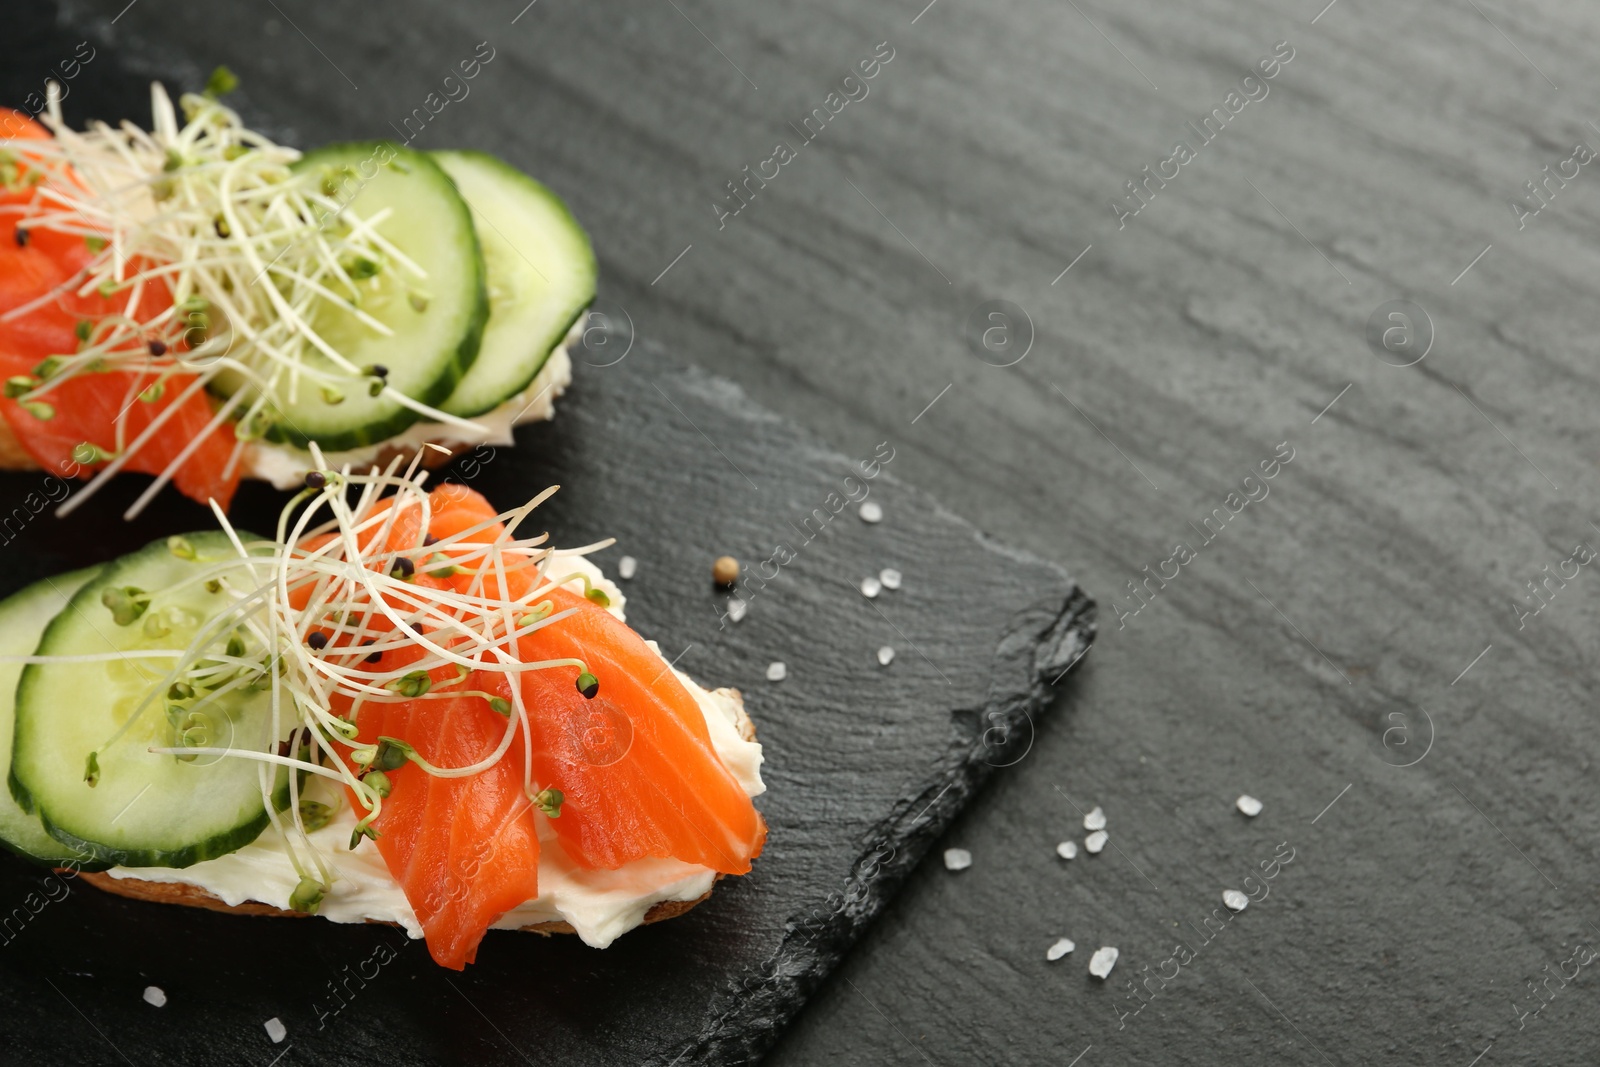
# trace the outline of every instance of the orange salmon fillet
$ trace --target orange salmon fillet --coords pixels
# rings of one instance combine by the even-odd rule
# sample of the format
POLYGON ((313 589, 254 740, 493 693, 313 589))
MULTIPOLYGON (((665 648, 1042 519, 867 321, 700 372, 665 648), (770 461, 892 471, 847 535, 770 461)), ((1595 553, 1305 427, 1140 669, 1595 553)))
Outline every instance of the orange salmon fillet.
MULTIPOLYGON (((575 608, 577 613, 520 640, 517 654, 522 661, 582 657, 600 680, 600 695, 586 700, 575 686, 577 667, 523 671, 521 685, 531 724, 533 790, 555 787, 566 795, 559 817, 550 821, 561 847, 580 865, 610 869, 646 856, 668 856, 730 874, 746 873, 765 840, 766 824, 712 747, 703 715, 693 697, 638 635, 598 605, 565 590, 552 590, 556 611, 575 608)), ((434 960, 457 970, 473 960, 484 933, 501 915, 538 895, 539 822, 542 818, 524 791, 524 738, 516 737, 501 761, 472 777, 438 778, 409 763, 389 775, 393 788, 374 824, 380 853, 416 911, 434 960)), ((440 697, 451 688, 510 695, 513 675, 482 670, 453 685, 453 669, 432 671, 436 693, 408 701, 364 704, 357 715, 360 743, 373 744, 380 735, 404 740, 436 766, 474 764, 495 750, 509 723, 480 696, 440 697)), ((455 484, 431 492, 428 536, 445 538, 497 518, 481 495, 455 484)), ((423 566, 435 550, 422 545, 421 508, 414 505, 398 516, 385 542, 389 550, 407 552, 419 565, 413 584, 469 591, 472 574, 430 577, 423 566)), ((522 596, 540 579, 532 567, 507 570, 506 589, 489 588, 488 596, 522 596)), ((422 657, 420 649, 389 652, 372 669, 390 671, 422 657)), ((495 521, 465 541, 490 544, 504 532, 495 521)))
MULTIPOLYGON (((123 418, 123 444, 130 444, 166 410, 177 407, 146 444, 131 456, 124 470, 160 475, 196 438, 205 438, 176 471, 172 481, 185 495, 202 502, 214 497, 226 509, 239 482, 238 472, 223 473, 235 442, 229 423, 206 431, 214 412, 204 388, 184 395, 196 377, 191 374, 170 374, 159 399, 139 400, 137 395, 156 380, 152 371, 126 368, 76 375, 40 397, 54 410, 50 418, 40 418, 13 399, 0 399, 0 413, 25 450, 42 468, 55 474, 91 476, 95 466, 75 463, 72 451, 85 441, 115 453, 117 418, 123 418)), ((17 224, 29 215, 38 190, 25 179, 27 155, 14 149, 23 177, 0 189, 0 315, 21 307, 72 281, 94 256, 83 237, 36 227, 20 231, 17 224)), ((126 296, 77 295, 69 291, 9 321, 0 321, 0 379, 30 374, 47 356, 73 354, 79 348, 78 325, 126 311, 126 296)), ((49 133, 23 114, 0 110, 0 138, 45 139, 49 133)), ((149 321, 172 301, 165 285, 152 285, 145 290, 134 313, 139 322, 149 321)))

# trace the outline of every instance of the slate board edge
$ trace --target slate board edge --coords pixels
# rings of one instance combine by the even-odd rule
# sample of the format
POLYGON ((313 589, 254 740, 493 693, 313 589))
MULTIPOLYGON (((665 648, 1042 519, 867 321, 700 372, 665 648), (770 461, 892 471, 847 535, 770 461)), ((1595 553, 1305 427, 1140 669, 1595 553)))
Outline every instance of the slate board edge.
MULTIPOLYGON (((926 493, 887 471, 879 476, 902 491, 922 497, 939 516, 968 530, 978 550, 1008 558, 1059 583, 1057 589, 1013 615, 995 645, 989 690, 982 706, 949 709, 951 735, 943 756, 916 796, 900 798, 891 812, 860 839, 860 851, 843 891, 829 896, 827 909, 788 917, 781 947, 756 970, 730 978, 709 1006, 708 1019, 693 1043, 669 1060, 664 1052, 654 1063, 660 1067, 684 1067, 695 1063, 730 1067, 758 1062, 879 914, 994 771, 1021 761, 1032 744, 1033 715, 1046 709, 1058 695, 1056 686, 1087 654, 1096 633, 1095 604, 1061 566, 991 537, 926 493)), ((737 382, 674 358, 648 340, 642 347, 694 396, 750 422, 776 421, 788 426, 816 458, 849 464, 849 458, 751 398, 737 382)))
POLYGON ((1095 604, 1060 567, 996 543, 975 529, 973 538, 986 548, 1056 571, 1067 585, 1067 596, 1060 603, 1038 602, 1016 616, 996 647, 997 668, 1004 668, 1011 692, 998 680, 982 708, 951 709, 952 739, 930 784, 915 797, 905 798, 863 838, 864 847, 843 892, 830 896, 831 911, 789 917, 780 949, 754 973, 730 979, 711 1006, 712 1020, 676 1060, 657 1060, 659 1064, 743 1065, 758 1062, 898 891, 929 850, 996 770, 1019 761, 1010 740, 1025 737, 1031 748, 1034 713, 1044 711, 1059 694, 1055 687, 1088 653, 1096 632, 1095 604), (1007 648, 1020 636, 1020 647, 1007 648))

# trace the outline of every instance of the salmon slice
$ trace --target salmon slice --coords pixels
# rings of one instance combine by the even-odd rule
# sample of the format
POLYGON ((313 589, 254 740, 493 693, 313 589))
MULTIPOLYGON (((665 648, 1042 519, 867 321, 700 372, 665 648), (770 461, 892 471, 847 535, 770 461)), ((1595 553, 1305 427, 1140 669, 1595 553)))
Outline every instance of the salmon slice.
MULTIPOLYGON (((440 965, 459 970, 475 960, 477 948, 488 928, 505 913, 538 895, 539 842, 532 803, 523 792, 520 761, 508 757, 479 774, 457 778, 432 777, 411 762, 388 774, 393 787, 375 824, 379 852, 418 916, 431 957, 440 965)), ((493 751, 506 728, 506 719, 492 711, 482 698, 460 698, 364 706, 357 719, 364 741, 387 735, 407 740, 425 758, 439 766, 467 766, 493 751)))
MULTIPOLYGON (((393 788, 374 824, 377 849, 417 915, 433 960, 456 971, 473 962, 484 933, 506 912, 538 896, 539 839, 533 804, 523 790, 523 763, 515 745, 505 758, 479 773, 465 777, 433 777, 411 762, 388 773, 393 788)), ((372 744, 381 736, 403 739, 435 766, 456 767, 476 763, 495 750, 509 724, 480 697, 438 698, 363 705, 356 718, 361 743, 372 744)), ((392 551, 412 552, 421 540, 420 508, 413 507, 396 517, 384 544, 392 551)), ((420 648, 385 652, 372 670, 390 672, 422 658, 420 648)), ((482 691, 491 680, 473 674, 452 688, 482 691)), ((444 588, 447 582, 418 573, 413 583, 422 588, 444 588)), ((441 667, 430 674, 441 691, 456 673, 441 667)), ((368 628, 382 634, 394 629, 388 618, 374 615, 368 628)), ((383 527, 379 526, 359 539, 366 550, 383 527)), ((391 499, 378 502, 372 514, 384 515, 391 499)), ((353 808, 361 810, 353 793, 348 794, 353 808)), ((305 545, 314 549, 323 538, 305 545)), ((436 502, 448 504, 436 491, 436 502)))
MULTIPOLYGON (((577 668, 567 667, 522 672, 520 685, 530 717, 534 782, 563 791, 565 803, 553 826, 568 855, 584 867, 612 869, 644 857, 670 857, 730 874, 746 874, 765 841, 766 826, 745 791, 716 755, 699 703, 640 636, 604 608, 564 587, 539 596, 552 601, 554 613, 574 608, 575 614, 519 640, 518 656, 524 662, 581 658, 601 683, 598 695, 588 700, 576 689, 577 668)), ((465 486, 444 485, 431 495, 437 512, 429 529, 437 537, 449 536, 496 517, 485 498, 465 486)), ((531 569, 507 571, 508 594, 521 597, 538 578, 531 569)), ((497 523, 469 539, 489 543, 504 529, 497 523)), ((547 578, 564 578, 559 558, 547 565, 547 578)), ((448 579, 463 591, 471 584, 470 576, 448 579)))
MULTIPOLYGON (((149 401, 137 396, 157 380, 153 371, 127 368, 75 376, 41 396, 54 412, 47 419, 25 409, 15 399, 0 400, 0 414, 28 454, 46 471, 90 477, 95 466, 75 463, 72 450, 86 442, 115 453, 118 419, 122 420, 124 444, 131 443, 160 416, 175 407, 149 441, 130 457, 123 469, 154 475, 162 474, 194 440, 204 438, 177 469, 172 480, 182 493, 202 502, 214 497, 226 509, 239 482, 237 471, 223 476, 235 442, 230 424, 208 428, 215 412, 204 388, 185 396, 196 376, 175 373, 166 379, 161 396, 149 401)), ((19 229, 18 224, 33 211, 38 190, 26 180, 26 153, 14 148, 21 176, 0 190, 0 314, 21 307, 72 281, 94 256, 83 237, 38 227, 19 229)), ((126 312, 126 296, 77 295, 69 291, 14 319, 0 322, 0 377, 28 375, 48 356, 72 354, 79 348, 78 324, 126 312)), ((0 110, 0 134, 21 139, 44 139, 49 133, 22 114, 0 110)), ((134 312, 139 322, 150 321, 172 300, 164 284, 148 286, 134 312)))
MULTIPOLYGON (((558 787, 566 799, 552 825, 565 852, 583 867, 615 868, 637 858, 668 856, 730 874, 746 873, 765 840, 766 827, 749 798, 717 757, 698 704, 652 649, 613 615, 578 594, 556 589, 548 594, 558 612, 575 607, 576 613, 520 640, 517 655, 523 661, 581 657, 601 680, 599 696, 587 700, 575 689, 576 667, 523 671, 520 684, 529 715, 534 789, 558 787)), ((434 960, 457 970, 472 961, 487 927, 509 910, 536 897, 540 818, 525 792, 524 740, 516 738, 502 760, 481 773, 463 778, 433 778, 411 763, 389 774, 393 789, 374 825, 380 853, 417 913, 434 960)), ((481 697, 435 698, 363 706, 357 717, 361 743, 373 744, 380 735, 404 740, 436 766, 472 765, 495 750, 509 723, 481 697)), ((442 540, 486 522, 491 525, 463 540, 490 544, 504 532, 483 497, 459 485, 443 485, 431 493, 428 535, 442 540)), ((455 672, 441 667, 431 674, 436 686, 511 695, 512 675, 478 671, 451 686, 455 672)), ((422 538, 420 506, 396 517, 386 543, 390 550, 416 554, 422 538)), ((534 567, 507 570, 505 590, 489 588, 488 595, 522 597, 540 580, 534 567)), ((419 570, 414 585, 469 591, 474 579, 470 572, 435 578, 419 570)), ((392 671, 422 656, 418 649, 388 652, 374 670, 392 671)))
POLYGON ((523 672, 522 693, 530 712, 534 781, 561 789, 566 801, 554 827, 569 856, 586 867, 613 869, 643 857, 670 857, 728 874, 746 874, 765 841, 766 827, 747 794, 717 756, 698 702, 644 640, 605 609, 562 588, 548 594, 557 611, 576 609, 576 614, 520 640, 522 661, 581 657, 599 682, 599 694, 588 700, 576 688, 574 667, 523 672))
POLYGON ((51 135, 47 129, 26 113, 14 109, 0 107, 0 139, 23 140, 33 139, 42 140, 49 139, 51 135))

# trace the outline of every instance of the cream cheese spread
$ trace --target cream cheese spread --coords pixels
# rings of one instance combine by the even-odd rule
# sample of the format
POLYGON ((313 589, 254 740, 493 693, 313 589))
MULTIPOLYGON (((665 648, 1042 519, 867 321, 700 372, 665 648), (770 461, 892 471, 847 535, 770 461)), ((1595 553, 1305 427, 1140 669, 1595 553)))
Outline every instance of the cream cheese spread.
MULTIPOLYGON (((413 451, 430 442, 449 448, 512 445, 514 426, 554 418, 556 401, 572 382, 572 363, 568 348, 582 336, 582 316, 561 343, 552 351, 540 371, 523 391, 472 420, 482 428, 479 432, 449 423, 418 421, 395 436, 377 444, 356 449, 324 454, 327 469, 338 470, 348 465, 353 472, 369 468, 384 450, 413 451)), ((241 460, 244 475, 268 481, 281 490, 300 487, 306 473, 316 466, 309 452, 281 444, 262 442, 247 446, 241 460)))

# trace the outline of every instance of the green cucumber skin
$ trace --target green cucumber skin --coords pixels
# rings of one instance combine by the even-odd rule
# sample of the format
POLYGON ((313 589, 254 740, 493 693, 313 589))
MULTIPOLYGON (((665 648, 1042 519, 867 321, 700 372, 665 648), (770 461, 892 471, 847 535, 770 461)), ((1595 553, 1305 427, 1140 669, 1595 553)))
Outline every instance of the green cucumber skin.
MULTIPOLYGON (((474 418, 487 414, 527 389, 545 367, 560 341, 548 349, 526 377, 508 391, 498 400, 470 411, 450 412, 465 418, 474 418)), ((591 305, 586 305, 577 311, 566 323, 559 336, 564 338, 575 323, 587 313, 591 305)))
MULTIPOLYGON (((130 850, 113 848, 81 838, 51 823, 48 817, 41 813, 40 818, 47 832, 78 856, 90 857, 87 863, 76 864, 80 870, 95 871, 117 866, 126 867, 164 867, 181 869, 202 861, 227 855, 255 841, 272 821, 264 807, 258 819, 240 825, 231 833, 216 836, 182 849, 170 850, 130 850)), ((274 809, 280 813, 288 809, 289 797, 286 774, 280 774, 284 781, 273 793, 274 809)))
MULTIPOLYGON (((509 399, 521 393, 529 387, 533 381, 544 368, 554 351, 560 344, 559 339, 556 344, 549 349, 540 360, 533 373, 517 386, 505 399, 509 399)), ((592 306, 592 298, 591 302, 576 310, 563 326, 558 337, 565 338, 575 324, 584 318, 592 306)))
MULTIPOLYGON (((487 414, 527 389, 545 367, 560 342, 555 343, 541 357, 530 373, 513 388, 508 389, 500 398, 491 403, 475 406, 475 410, 450 412, 464 418, 475 418, 487 414)), ((580 308, 566 323, 558 337, 565 337, 575 323, 587 313, 590 305, 580 308)))
MULTIPOLYGON (((464 220, 466 232, 472 236, 471 260, 476 294, 467 329, 448 364, 428 387, 407 392, 414 401, 436 408, 448 398, 477 357, 489 313, 485 267, 468 206, 458 197, 457 209, 464 220)), ((420 418, 418 413, 399 405, 389 417, 366 423, 342 432, 303 433, 286 421, 273 423, 265 434, 267 440, 305 450, 314 440, 324 452, 344 451, 379 444, 403 432, 420 418)), ((306 154, 292 166, 298 169, 330 163, 350 154, 369 159, 386 149, 393 153, 391 161, 436 175, 454 189, 456 183, 426 154, 401 147, 384 140, 363 142, 346 142, 323 147, 306 154)))
MULTIPOLYGON (((79 856, 88 857, 88 863, 96 866, 80 866, 85 870, 115 866, 180 868, 233 852, 256 839, 271 821, 264 805, 258 815, 184 846, 153 848, 125 848, 105 844, 68 831, 52 821, 17 770, 22 760, 14 739, 11 764, 7 778, 9 789, 19 806, 38 815, 47 833, 79 856)), ((165 537, 104 566, 97 575, 87 581, 42 632, 38 648, 44 648, 70 624, 77 611, 100 609, 99 594, 108 586, 123 579, 128 572, 120 565, 156 554, 170 556, 165 537)), ((215 530, 184 535, 203 553, 213 545, 232 547, 225 535, 215 530)), ((19 707, 28 697, 32 684, 38 684, 38 675, 32 667, 25 668, 18 683, 17 700, 19 707)), ((242 542, 259 541, 259 537, 244 531, 237 531, 242 542)), ((274 803, 286 798, 283 784, 275 790, 274 803)))
POLYGON ((7 784, 9 793, 13 801, 27 814, 36 814, 31 794, 16 776, 13 767, 8 767, 7 774, 7 784))
POLYGON ((556 347, 592 304, 598 273, 598 262, 586 232, 563 200, 551 189, 505 161, 491 154, 475 150, 441 150, 430 154, 437 156, 454 156, 474 163, 513 184, 521 186, 553 211, 571 232, 582 236, 582 258, 573 266, 588 278, 589 297, 548 341, 531 370, 511 387, 503 388, 497 397, 474 404, 455 407, 442 400, 438 405, 460 417, 473 418, 487 413, 526 389, 542 370, 556 347))
MULTIPOLYGON (((75 577, 79 574, 86 574, 86 579, 40 632, 40 637, 35 643, 36 651, 55 627, 63 614, 77 598, 84 588, 94 584, 106 568, 86 568, 67 577, 75 577)), ((38 815, 32 795, 16 776, 14 762, 8 762, 7 773, 7 785, 12 799, 25 813, 38 815)), ((11 714, 14 720, 17 702, 29 674, 25 668, 19 675, 16 692, 12 694, 11 714)), ((37 588, 37 584, 20 591, 18 595, 28 593, 37 588)), ((12 754, 15 755, 15 737, 13 733, 12 754)))
MULTIPOLYGON (((106 866, 83 852, 49 847, 54 841, 44 841, 39 838, 48 836, 41 822, 35 819, 38 835, 19 833, 0 825, 0 845, 23 860, 49 869, 70 863, 78 871, 98 871, 106 866)), ((94 577, 99 567, 90 567, 35 583, 13 594, 0 604, 0 613, 4 616, 4 626, 15 626, 21 621, 9 617, 12 610, 27 610, 28 602, 36 597, 52 596, 64 605, 76 591, 94 577)), ((5 720, 0 726, 9 735, 15 708, 15 688, 9 693, 0 693, 0 714, 5 720)), ((37 647, 37 634, 30 642, 30 652, 37 647)), ((24 816, 34 814, 17 803, 24 816)), ((50 620, 46 619, 39 629, 40 634, 50 620)), ((6 800, 0 797, 0 809, 6 805, 6 800)), ((10 780, 9 762, 7 758, 8 784, 10 780)))
POLYGON ((181 869, 202 861, 226 855, 253 842, 271 822, 264 808, 259 818, 241 825, 232 833, 218 836, 185 848, 166 850, 129 850, 113 848, 80 838, 54 825, 45 814, 40 816, 47 832, 66 847, 92 857, 90 863, 99 864, 98 868, 85 867, 81 869, 106 869, 112 867, 160 867, 181 869))

